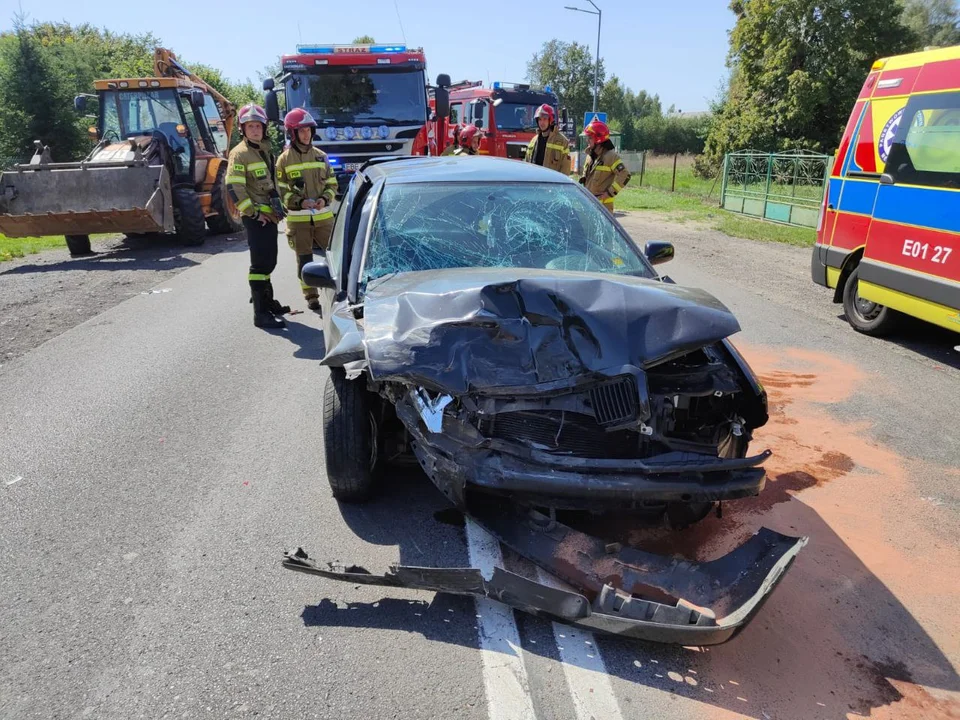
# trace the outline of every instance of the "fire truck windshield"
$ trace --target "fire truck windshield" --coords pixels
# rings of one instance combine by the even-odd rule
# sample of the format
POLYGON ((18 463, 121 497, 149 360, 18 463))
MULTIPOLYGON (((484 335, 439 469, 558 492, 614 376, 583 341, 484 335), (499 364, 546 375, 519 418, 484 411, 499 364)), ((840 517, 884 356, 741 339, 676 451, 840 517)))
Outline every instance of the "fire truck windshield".
POLYGON ((507 102, 503 102, 494 109, 497 129, 507 131, 521 131, 526 130, 531 131, 536 129, 536 121, 534 115, 539 104, 526 104, 507 102))
POLYGON ((386 125, 400 125, 421 124, 425 121, 427 103, 423 70, 370 70, 363 68, 332 68, 296 75, 300 85, 294 89, 295 82, 287 83, 287 107, 306 107, 320 124, 349 124, 366 120, 386 125))

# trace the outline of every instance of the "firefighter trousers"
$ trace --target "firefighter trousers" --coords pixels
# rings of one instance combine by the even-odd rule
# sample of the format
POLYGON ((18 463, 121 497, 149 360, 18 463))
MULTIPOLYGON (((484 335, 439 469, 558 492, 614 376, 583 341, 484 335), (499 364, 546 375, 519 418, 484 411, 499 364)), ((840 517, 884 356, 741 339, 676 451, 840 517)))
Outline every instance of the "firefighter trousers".
POLYGON ((278 227, 275 223, 269 222, 263 224, 259 221, 244 216, 242 220, 246 233, 250 256, 250 264, 248 277, 251 290, 251 296, 256 304, 261 298, 267 301, 273 298, 273 290, 270 276, 276 267, 278 254, 278 227))
POLYGON ((329 246, 330 238, 332 233, 334 221, 332 217, 319 220, 311 218, 312 222, 291 222, 291 216, 287 217, 287 238, 289 247, 294 250, 297 256, 297 275, 304 298, 308 301, 318 298, 318 290, 303 283, 301 276, 303 267, 314 259, 313 255, 315 250, 323 254, 329 246))

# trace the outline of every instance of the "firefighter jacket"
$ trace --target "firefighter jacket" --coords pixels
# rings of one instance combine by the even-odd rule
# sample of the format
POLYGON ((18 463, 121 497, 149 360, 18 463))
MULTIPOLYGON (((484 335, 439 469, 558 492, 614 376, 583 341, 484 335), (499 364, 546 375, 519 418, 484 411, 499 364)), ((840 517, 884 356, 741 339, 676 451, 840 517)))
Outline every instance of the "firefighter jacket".
POLYGON ((271 199, 278 196, 274 181, 274 159, 269 150, 269 140, 265 139, 259 143, 254 143, 244 138, 229 154, 226 182, 228 191, 241 214, 248 217, 255 217, 260 213, 273 214, 271 199))
POLYGON ((593 152, 588 152, 580 180, 589 192, 602 201, 606 205, 613 205, 613 199, 623 188, 629 182, 631 175, 613 147, 605 144, 599 148, 600 152, 599 158, 595 156, 593 152), (609 194, 608 198, 600 198, 605 193, 609 194))
POLYGON ((281 154, 276 164, 277 187, 282 194, 282 202, 288 213, 286 220, 288 232, 292 232, 293 226, 299 223, 316 223, 333 218, 332 204, 335 200, 338 183, 325 153, 312 145, 305 148, 296 143, 291 143, 289 147, 281 154), (326 200, 326 206, 320 210, 306 210, 302 208, 303 200, 326 200))
MULTIPOLYGON (((566 175, 570 173, 569 148, 569 143, 566 137, 554 127, 546 138, 542 166, 551 169, 561 172, 566 175)), ((525 162, 536 163, 537 145, 541 135, 539 129, 526 148, 525 162)))

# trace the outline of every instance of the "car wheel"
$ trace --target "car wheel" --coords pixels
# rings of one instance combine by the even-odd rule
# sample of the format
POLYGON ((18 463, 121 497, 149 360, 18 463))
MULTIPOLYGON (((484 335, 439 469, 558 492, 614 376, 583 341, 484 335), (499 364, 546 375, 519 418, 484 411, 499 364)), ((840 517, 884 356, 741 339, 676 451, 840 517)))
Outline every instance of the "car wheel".
POLYGON ((703 520, 715 506, 715 502, 673 502, 667 503, 665 516, 667 526, 674 530, 682 530, 703 520))
POLYGON ((848 275, 843 292, 843 306, 846 318, 850 325, 859 332, 873 336, 883 336, 895 329, 900 319, 899 313, 885 306, 861 298, 858 293, 859 275, 859 265, 848 275))
POLYGON ((371 496, 375 479, 374 472, 378 465, 377 423, 371 409, 370 397, 361 381, 347 380, 345 371, 341 368, 331 368, 324 390, 324 406, 323 416, 326 474, 334 498, 347 502, 363 502, 371 496))

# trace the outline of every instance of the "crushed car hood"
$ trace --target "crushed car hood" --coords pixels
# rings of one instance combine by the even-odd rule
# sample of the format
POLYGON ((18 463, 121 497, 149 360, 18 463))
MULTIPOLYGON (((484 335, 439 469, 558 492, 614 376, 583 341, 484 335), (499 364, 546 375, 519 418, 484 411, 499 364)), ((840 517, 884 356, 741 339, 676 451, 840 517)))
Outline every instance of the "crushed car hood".
MULTIPOLYGON (((637 277, 545 270, 486 268, 403 273, 371 283, 364 297, 362 333, 366 364, 373 379, 404 381, 456 394, 508 387, 525 387, 569 381, 584 376, 615 375, 630 367, 645 368, 665 359, 721 340, 741 330, 737 319, 722 303, 704 291, 637 277)), ((348 349, 337 343, 324 364, 340 365, 335 356, 348 349)), ((351 334, 353 352, 342 358, 357 361, 357 334, 351 334)))

